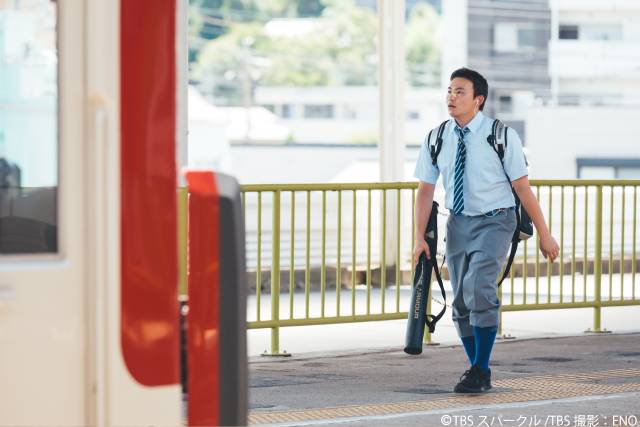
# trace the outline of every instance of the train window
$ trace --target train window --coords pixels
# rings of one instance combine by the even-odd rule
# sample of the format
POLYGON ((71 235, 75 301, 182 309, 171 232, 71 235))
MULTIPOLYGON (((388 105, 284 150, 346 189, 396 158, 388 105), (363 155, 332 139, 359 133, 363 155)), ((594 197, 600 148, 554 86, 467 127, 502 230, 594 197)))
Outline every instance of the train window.
POLYGON ((49 0, 0 0, 0 254, 24 254, 57 252, 58 148, 58 105, 57 16, 56 3, 49 0))

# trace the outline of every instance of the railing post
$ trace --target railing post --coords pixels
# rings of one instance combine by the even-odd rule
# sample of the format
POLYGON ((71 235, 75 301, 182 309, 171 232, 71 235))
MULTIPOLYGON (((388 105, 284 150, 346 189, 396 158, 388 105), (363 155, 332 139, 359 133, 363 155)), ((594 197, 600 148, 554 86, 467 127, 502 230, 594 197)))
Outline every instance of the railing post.
MULTIPOLYGON (((280 283, 280 192, 276 190, 273 194, 272 217, 272 254, 271 277, 271 320, 275 322, 279 322, 279 305, 280 283)), ((271 351, 273 355, 279 353, 279 326, 275 325, 271 331, 271 351)))
POLYGON ((290 356, 287 352, 280 353, 279 349, 279 322, 280 318, 279 314, 280 286, 280 242, 281 238, 280 234, 280 210, 281 194, 280 190, 275 190, 273 194, 272 207, 272 227, 271 282, 271 321, 275 324, 271 328, 271 346, 270 353, 264 353, 265 356, 290 356))
MULTIPOLYGON (((497 296, 500 302, 499 313, 499 320, 497 332, 497 338, 495 339, 502 340, 506 340, 515 339, 516 337, 509 334, 503 334, 503 315, 502 306, 503 296, 502 287, 500 286, 497 290, 497 296)), ((526 263, 526 257, 524 262, 526 263)), ((502 276, 497 276, 500 277, 502 276)))
POLYGON ((596 197, 595 226, 595 245, 594 268, 594 273, 595 287, 594 291, 595 295, 594 308, 594 320, 593 329, 587 331, 596 333, 601 332, 601 286, 602 264, 602 209, 603 197, 602 186, 598 185, 596 188, 597 192, 596 197))
POLYGON ((186 187, 178 188, 178 200, 177 204, 178 208, 178 252, 179 260, 178 264, 179 268, 179 272, 178 285, 179 295, 187 295, 187 284, 188 278, 187 273, 188 269, 187 265, 188 261, 187 255, 188 251, 188 230, 187 226, 188 216, 188 190, 186 187))

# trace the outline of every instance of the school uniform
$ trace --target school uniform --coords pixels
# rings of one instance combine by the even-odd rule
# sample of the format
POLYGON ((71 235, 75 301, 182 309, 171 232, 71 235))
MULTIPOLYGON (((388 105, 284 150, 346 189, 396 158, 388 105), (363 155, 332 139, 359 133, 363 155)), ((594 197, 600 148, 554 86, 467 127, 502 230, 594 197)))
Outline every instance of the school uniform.
MULTIPOLYGON (((491 132, 493 120, 480 112, 461 130, 453 118, 448 121, 442 136, 443 141, 436 165, 432 164, 430 145, 435 143, 438 128, 431 131, 431 141, 425 140, 421 147, 416 165, 414 176, 423 182, 435 185, 441 174, 445 191, 445 208, 450 211, 446 229, 446 259, 454 296, 452 304, 452 318, 458 333, 467 348, 465 338, 474 336, 474 327, 496 329, 498 325, 500 302, 497 297, 497 281, 508 252, 510 242, 516 227, 515 202, 507 174, 512 182, 529 174, 519 135, 512 128, 506 128, 508 142, 505 148, 504 167, 493 147, 486 141, 491 132)), ((467 351, 470 360, 473 364, 472 352, 467 351)))

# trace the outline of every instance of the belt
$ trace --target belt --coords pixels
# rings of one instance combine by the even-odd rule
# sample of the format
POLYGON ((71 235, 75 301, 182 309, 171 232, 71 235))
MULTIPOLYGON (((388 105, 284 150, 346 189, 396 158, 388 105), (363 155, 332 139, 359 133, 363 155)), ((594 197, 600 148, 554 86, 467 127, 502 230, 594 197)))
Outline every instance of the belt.
POLYGON ((500 208, 494 209, 488 212, 486 212, 478 216, 492 217, 500 213, 510 210, 515 208, 511 207, 509 208, 500 208))
MULTIPOLYGON (((478 215, 473 215, 468 217, 492 217, 497 215, 502 212, 513 210, 516 208, 512 206, 513 207, 503 208, 497 208, 490 211, 485 212, 478 215)), ((450 215, 455 215, 451 209, 450 211, 450 215)))

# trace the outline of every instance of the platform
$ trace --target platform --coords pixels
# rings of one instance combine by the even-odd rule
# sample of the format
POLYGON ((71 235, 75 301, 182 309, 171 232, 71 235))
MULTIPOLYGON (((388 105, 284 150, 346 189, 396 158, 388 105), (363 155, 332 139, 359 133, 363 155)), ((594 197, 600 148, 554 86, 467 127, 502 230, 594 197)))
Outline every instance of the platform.
POLYGON ((640 425, 640 333, 609 334, 530 339, 498 340, 495 345, 491 364, 493 389, 483 395, 458 395, 451 391, 468 364, 462 347, 457 345, 427 347, 421 356, 407 356, 400 348, 334 353, 302 354, 285 359, 252 358, 250 364, 250 424, 255 425, 319 425, 398 426, 413 425, 436 426, 523 426, 626 425, 640 425))

